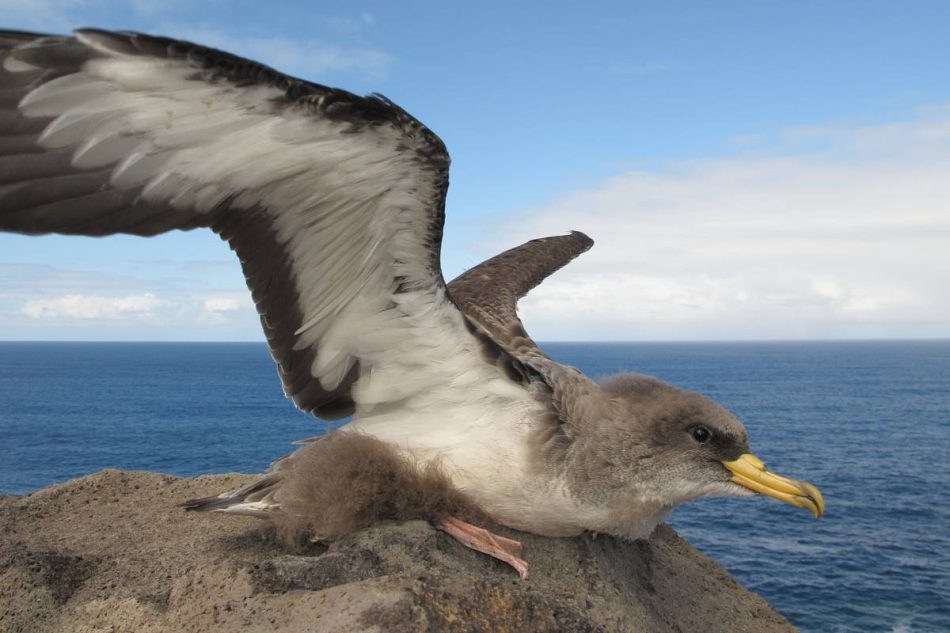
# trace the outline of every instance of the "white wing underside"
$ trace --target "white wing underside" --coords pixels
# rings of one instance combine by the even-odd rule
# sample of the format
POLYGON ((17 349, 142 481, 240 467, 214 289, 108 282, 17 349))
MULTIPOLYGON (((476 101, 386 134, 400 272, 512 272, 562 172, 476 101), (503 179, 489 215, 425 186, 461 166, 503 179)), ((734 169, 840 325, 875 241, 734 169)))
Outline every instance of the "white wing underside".
MULTIPOLYGON (((102 174, 110 191, 139 191, 137 200, 185 213, 196 226, 212 226, 223 214, 262 213, 274 239, 294 279, 293 352, 311 350, 309 373, 328 392, 338 388, 357 363, 360 373, 349 394, 355 404, 354 428, 424 450, 460 441, 467 424, 496 426, 505 421, 485 419, 486 402, 520 420, 534 406, 525 390, 482 359, 478 342, 467 330, 461 314, 448 298, 438 269, 433 270, 440 234, 432 241, 434 217, 442 212, 447 162, 441 172, 417 158, 423 140, 407 129, 385 124, 361 126, 355 133, 351 122, 316 115, 314 103, 277 106, 286 91, 270 85, 240 86, 196 77, 196 67, 183 60, 120 54, 80 31, 78 40, 104 56, 90 58, 78 71, 41 84, 19 102, 19 111, 28 118, 50 118, 36 143, 49 152, 68 151, 72 174, 102 174)), ((275 298, 268 296, 268 279, 249 281, 259 306, 275 298)), ((9 74, 31 71, 31 65, 8 56, 3 69, 9 74)), ((0 185, 0 195, 34 195, 25 184, 0 185)), ((9 229, 40 233, 60 230, 46 217, 43 230, 31 230, 28 220, 9 229)), ((254 256, 237 250, 242 262, 254 256)))

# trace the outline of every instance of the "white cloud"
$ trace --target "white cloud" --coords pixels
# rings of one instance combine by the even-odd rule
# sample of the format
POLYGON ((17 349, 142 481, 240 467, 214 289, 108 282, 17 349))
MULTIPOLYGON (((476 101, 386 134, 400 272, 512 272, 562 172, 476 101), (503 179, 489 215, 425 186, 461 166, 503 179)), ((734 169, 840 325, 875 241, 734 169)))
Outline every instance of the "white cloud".
POLYGON ((504 225, 508 244, 578 228, 596 240, 595 248, 530 294, 521 309, 531 334, 540 339, 717 339, 912 336, 950 336, 950 201, 950 108, 940 107, 899 122, 869 126, 838 125, 787 130, 782 143, 763 152, 671 164, 661 171, 629 173, 514 216, 523 218, 504 225))
POLYGON ((208 297, 203 302, 203 309, 207 312, 217 313, 226 312, 232 312, 241 308, 244 302, 235 297, 225 296, 208 297))
MULTIPOLYGON (((0 331, 10 340, 48 339, 52 338, 118 340, 261 340, 260 322, 249 292, 245 288, 234 289, 216 284, 217 276, 204 277, 200 274, 206 266, 182 276, 140 276, 76 271, 44 265, 0 264, 0 331)), ((156 262, 147 269, 152 271, 163 266, 156 262)))
POLYGON ((251 318, 257 315, 249 292, 222 293, 213 294, 200 299, 200 310, 194 317, 199 322, 209 324, 220 324, 244 322, 257 324, 256 319, 251 318))
POLYGON ((76 294, 69 294, 61 296, 27 301, 20 310, 21 314, 34 319, 55 320, 109 320, 118 319, 149 320, 157 318, 159 311, 175 308, 173 303, 160 299, 155 294, 145 294, 116 297, 76 294))

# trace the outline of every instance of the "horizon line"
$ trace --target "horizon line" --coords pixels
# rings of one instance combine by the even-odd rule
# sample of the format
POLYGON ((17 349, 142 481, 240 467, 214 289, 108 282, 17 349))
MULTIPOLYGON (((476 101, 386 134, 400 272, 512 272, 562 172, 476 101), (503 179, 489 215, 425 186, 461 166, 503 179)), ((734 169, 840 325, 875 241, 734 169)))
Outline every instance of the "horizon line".
MULTIPOLYGON (((731 344, 754 343, 832 343, 869 342, 950 342, 950 336, 942 337, 923 337, 866 337, 844 338, 790 338, 786 339, 776 338, 750 339, 633 339, 611 340, 537 340, 538 345, 549 344, 731 344)), ((101 343, 146 344, 257 344, 268 345, 266 340, 163 340, 127 339, 0 339, 0 344, 11 343, 80 343, 84 344, 101 343)))

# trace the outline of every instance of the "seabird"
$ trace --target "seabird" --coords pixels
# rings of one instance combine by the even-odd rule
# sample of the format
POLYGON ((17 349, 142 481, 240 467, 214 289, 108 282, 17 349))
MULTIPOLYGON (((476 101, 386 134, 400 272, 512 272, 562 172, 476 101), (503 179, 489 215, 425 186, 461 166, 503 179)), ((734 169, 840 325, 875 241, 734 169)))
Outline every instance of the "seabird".
POLYGON ((766 494, 821 515, 825 503, 814 485, 774 475, 749 450, 746 431, 736 417, 707 398, 644 376, 622 373, 599 383, 551 359, 528 337, 516 312, 518 298, 593 244, 582 232, 535 240, 488 260, 446 286, 439 261, 450 158, 440 138, 381 94, 363 97, 288 76, 253 61, 187 42, 135 33, 80 29, 71 37, 0 31, 0 229, 25 234, 148 235, 205 227, 220 235, 238 255, 286 394, 301 409, 323 419, 353 418, 338 433, 311 441, 276 464, 263 479, 244 489, 188 503, 187 507, 270 518, 290 531, 328 538, 382 517, 425 517, 466 544, 527 572, 518 544, 471 523, 486 520, 541 535, 563 537, 590 531, 634 539, 647 537, 676 505, 701 496, 766 494))

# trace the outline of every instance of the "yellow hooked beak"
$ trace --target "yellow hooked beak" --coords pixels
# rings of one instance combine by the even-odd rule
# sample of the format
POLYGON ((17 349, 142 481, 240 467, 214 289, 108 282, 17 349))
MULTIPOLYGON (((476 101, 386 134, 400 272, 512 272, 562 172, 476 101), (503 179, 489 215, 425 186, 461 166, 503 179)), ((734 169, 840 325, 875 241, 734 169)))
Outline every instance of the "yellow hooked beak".
POLYGON ((769 472, 763 462, 755 456, 747 453, 742 455, 734 461, 722 462, 725 467, 734 474, 729 480, 755 492, 764 494, 798 507, 808 510, 818 519, 825 511, 825 502, 819 490, 809 482, 788 479, 769 472))

